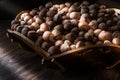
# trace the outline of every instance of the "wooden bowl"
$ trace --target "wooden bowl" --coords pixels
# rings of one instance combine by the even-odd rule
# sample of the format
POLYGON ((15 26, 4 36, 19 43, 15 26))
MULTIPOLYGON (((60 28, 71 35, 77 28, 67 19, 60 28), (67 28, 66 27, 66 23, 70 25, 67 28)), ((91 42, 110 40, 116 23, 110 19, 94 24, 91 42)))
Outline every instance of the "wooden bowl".
MULTIPOLYGON (((120 55, 120 46, 112 44, 93 45, 89 46, 82 47, 72 50, 67 51, 59 54, 53 55, 49 55, 49 53, 41 48, 40 47, 40 46, 35 45, 35 43, 31 40, 22 34, 16 31, 15 31, 8 29, 7 32, 9 37, 18 43, 25 49, 26 49, 30 51, 34 51, 38 54, 42 56, 40 57, 44 58, 42 59, 42 63, 46 62, 47 61, 53 62, 58 65, 61 69, 73 67, 74 64, 74 68, 76 66, 82 67, 81 66, 85 65, 89 64, 89 65, 101 68, 107 68, 107 69, 115 67, 118 63, 119 65, 120 55)), ((110 8, 107 10, 112 10, 114 9, 116 13, 117 16, 120 12, 120 10, 115 8, 110 8)), ((23 11, 19 13, 16 17, 16 19, 20 19, 19 18, 22 13, 23 13, 27 11, 23 11)))

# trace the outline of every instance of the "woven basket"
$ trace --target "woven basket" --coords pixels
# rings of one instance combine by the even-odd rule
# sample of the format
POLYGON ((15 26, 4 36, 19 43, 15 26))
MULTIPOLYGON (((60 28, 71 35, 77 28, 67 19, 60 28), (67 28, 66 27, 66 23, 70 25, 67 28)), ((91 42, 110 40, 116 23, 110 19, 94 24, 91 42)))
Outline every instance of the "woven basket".
MULTIPOLYGON (((38 54, 43 58, 42 61, 42 63, 48 62, 52 62, 54 63, 63 70, 65 69, 72 68, 74 66, 75 68, 75 66, 79 67, 92 66, 102 68, 107 68, 107 69, 115 67, 118 63, 119 65, 120 55, 120 46, 112 44, 94 45, 82 47, 72 50, 67 51, 62 53, 53 55, 51 57, 48 52, 44 50, 40 47, 36 45, 35 44, 34 42, 22 34, 16 31, 15 31, 8 29, 7 32, 9 37, 14 41, 18 43, 22 46, 22 48, 26 49, 30 51, 33 51, 38 54)), ((117 16, 120 12, 120 10, 118 9, 112 8, 108 8, 110 9, 114 9, 116 13, 117 16)), ((27 11, 23 11, 19 13, 16 17, 16 19, 19 19, 20 15, 25 12, 29 12, 27 11)))

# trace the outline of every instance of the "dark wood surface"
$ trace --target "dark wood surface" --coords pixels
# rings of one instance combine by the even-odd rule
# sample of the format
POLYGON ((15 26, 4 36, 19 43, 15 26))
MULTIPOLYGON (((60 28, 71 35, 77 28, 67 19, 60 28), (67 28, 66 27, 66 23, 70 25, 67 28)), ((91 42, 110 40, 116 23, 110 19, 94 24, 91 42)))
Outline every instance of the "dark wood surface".
POLYGON ((6 37, 6 31, 9 27, 10 25, 10 21, 0 21, 0 80, 120 80, 120 74, 119 70, 120 67, 118 66, 113 69, 107 70, 104 69, 100 70, 95 70, 83 71, 85 70, 80 71, 80 70, 76 72, 74 70, 74 72, 72 71, 62 72, 58 69, 53 69, 48 67, 48 65, 42 65, 41 62, 41 57, 33 52, 27 51, 19 47, 18 44, 15 43, 10 41, 10 39, 6 37))

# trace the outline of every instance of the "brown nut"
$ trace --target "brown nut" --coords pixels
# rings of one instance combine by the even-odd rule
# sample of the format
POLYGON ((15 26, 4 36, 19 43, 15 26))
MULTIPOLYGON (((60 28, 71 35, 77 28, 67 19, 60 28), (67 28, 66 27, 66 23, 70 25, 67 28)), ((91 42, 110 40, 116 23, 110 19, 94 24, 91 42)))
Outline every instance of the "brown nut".
POLYGON ((95 36, 98 36, 101 31, 103 30, 100 29, 95 29, 94 32, 95 36))
POLYGON ((97 21, 96 20, 92 20, 88 25, 89 25, 91 29, 96 29, 98 25, 97 21))
POLYGON ((76 48, 77 48, 81 47, 85 45, 83 41, 78 41, 76 44, 76 48))
POLYGON ((58 40, 55 42, 55 46, 60 47, 63 43, 63 41, 62 40, 58 40))
POLYGON ((31 20, 31 16, 27 15, 29 16, 25 16, 23 19, 26 23, 30 18, 31 20))
POLYGON ((22 13, 20 17, 21 20, 23 20, 25 16, 26 16, 30 15, 26 12, 24 13, 22 13))
POLYGON ((23 26, 18 26, 14 29, 18 32, 21 33, 21 32, 23 28, 23 26))
POLYGON ((112 43, 116 45, 120 45, 120 39, 118 38, 113 38, 112 41, 112 43))
POLYGON ((47 2, 45 5, 46 8, 49 8, 53 6, 52 2, 47 2))
POLYGON ((64 45, 63 43, 60 47, 60 51, 63 52, 70 50, 70 46, 69 45, 64 43, 64 45))
POLYGON ((42 43, 41 48, 47 51, 51 45, 50 43, 45 41, 45 42, 42 43))
POLYGON ((111 41, 107 40, 106 40, 102 43, 107 44, 111 44, 111 41))
POLYGON ((69 16, 71 19, 79 19, 80 15, 80 13, 78 12, 71 12, 69 16))
POLYGON ((37 31, 31 30, 33 31, 28 31, 27 36, 28 38, 35 42, 37 40, 38 36, 36 32, 37 31))
POLYGON ((110 32, 106 31, 101 31, 98 36, 99 40, 103 41, 106 40, 111 40, 112 36, 112 34, 110 32))
POLYGON ((40 31, 42 31, 42 32, 50 30, 49 27, 50 29, 49 25, 45 24, 47 23, 42 23, 40 26, 40 31))
POLYGON ((65 40, 64 43, 65 44, 71 45, 72 43, 71 44, 70 40, 65 40))
POLYGON ((79 31, 78 27, 74 27, 71 31, 73 33, 77 35, 78 35, 79 31))
POLYGON ((52 46, 48 49, 48 53, 50 53, 50 55, 56 54, 60 53, 60 51, 58 47, 56 46, 52 46))
POLYGON ((107 29, 107 25, 104 23, 100 23, 98 26, 99 29, 106 30, 107 29))
POLYGON ((73 45, 70 45, 71 50, 72 49, 76 49, 76 45, 75 44, 71 44, 73 45))
POLYGON ((52 33, 55 39, 61 39, 62 35, 61 35, 60 31, 59 31, 55 29, 52 31, 52 33))
POLYGON ((63 26, 64 25, 57 25, 53 28, 61 32, 63 32, 64 31, 63 26))
POLYGON ((63 26, 66 31, 71 31, 72 27, 73 29, 73 24, 72 26, 71 22, 67 22, 69 23, 64 24, 64 26, 63 26))
POLYGON ((32 18, 28 20, 27 23, 29 25, 31 25, 34 21, 32 18))
POLYGON ((51 34, 51 32, 49 31, 45 31, 42 36, 42 38, 47 41, 48 41, 51 34))
POLYGON ((78 20, 77 19, 73 19, 71 20, 70 21, 73 26, 78 26, 78 20))
POLYGON ((29 28, 28 27, 24 27, 21 31, 22 34, 26 36, 29 30, 29 28))
POLYGON ((55 22, 60 23, 62 20, 62 15, 60 14, 56 14, 53 18, 53 19, 55 22))
POLYGON ((81 30, 86 31, 89 29, 88 23, 84 21, 83 22, 79 22, 78 24, 78 28, 81 30))
POLYGON ((35 30, 39 29, 39 24, 35 22, 34 21, 31 25, 32 27, 33 25, 35 30))
POLYGON ((69 33, 65 35, 65 39, 70 40, 68 41, 73 42, 75 40, 76 36, 74 33, 69 33))

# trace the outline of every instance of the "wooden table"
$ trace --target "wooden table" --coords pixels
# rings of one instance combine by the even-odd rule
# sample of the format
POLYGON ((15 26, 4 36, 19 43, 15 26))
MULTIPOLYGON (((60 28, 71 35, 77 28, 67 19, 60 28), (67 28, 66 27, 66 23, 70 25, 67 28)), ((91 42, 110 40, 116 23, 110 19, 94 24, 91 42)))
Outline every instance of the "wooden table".
POLYGON ((86 70, 75 72, 61 72, 61 71, 57 69, 48 68, 48 65, 42 65, 41 62, 41 57, 33 52, 27 51, 19 47, 18 44, 14 43, 11 42, 9 38, 6 37, 6 31, 10 26, 10 21, 12 20, 7 20, 9 21, 0 21, 0 80, 120 80, 120 76, 119 67, 118 65, 116 68, 109 70, 92 70, 86 71, 86 70))

